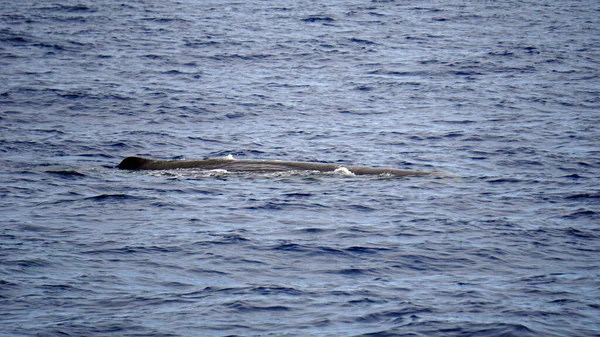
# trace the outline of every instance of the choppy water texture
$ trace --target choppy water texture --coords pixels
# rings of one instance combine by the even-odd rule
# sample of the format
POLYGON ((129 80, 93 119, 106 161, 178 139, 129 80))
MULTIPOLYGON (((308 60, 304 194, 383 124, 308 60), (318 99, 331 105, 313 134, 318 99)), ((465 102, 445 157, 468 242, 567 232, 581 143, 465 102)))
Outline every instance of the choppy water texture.
POLYGON ((600 336, 600 128, 600 5, 598 1, 239 1, 1 1, 0 6, 0 149, 3 168, 0 172, 0 336, 600 336), (191 171, 129 172, 114 168, 126 156, 135 155, 166 159, 194 159, 231 155, 237 158, 341 163, 449 173, 450 177, 351 177, 343 174, 291 173, 238 173, 191 171))

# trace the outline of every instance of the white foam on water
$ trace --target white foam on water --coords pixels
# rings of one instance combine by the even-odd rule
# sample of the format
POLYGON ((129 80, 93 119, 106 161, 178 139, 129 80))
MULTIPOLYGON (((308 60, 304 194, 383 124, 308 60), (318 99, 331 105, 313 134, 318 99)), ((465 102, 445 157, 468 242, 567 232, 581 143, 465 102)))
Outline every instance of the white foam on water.
POLYGON ((348 176, 357 176, 347 168, 342 166, 343 167, 340 167, 335 170, 334 169, 334 173, 340 174, 348 176))

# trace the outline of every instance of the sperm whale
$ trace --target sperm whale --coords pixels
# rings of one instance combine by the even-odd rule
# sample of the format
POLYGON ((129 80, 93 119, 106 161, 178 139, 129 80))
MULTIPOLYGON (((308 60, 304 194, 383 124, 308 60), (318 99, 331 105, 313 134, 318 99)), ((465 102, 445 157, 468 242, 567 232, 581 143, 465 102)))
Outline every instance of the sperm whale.
POLYGON ((274 172, 297 171, 308 171, 331 172, 344 168, 356 175, 389 175, 401 177, 408 176, 419 176, 431 174, 433 172, 426 172, 406 170, 402 170, 394 168, 378 168, 363 166, 349 166, 338 164, 329 164, 313 162, 301 162, 270 160, 241 160, 230 158, 219 158, 200 160, 158 160, 140 157, 132 156, 124 159, 118 166, 119 169, 130 170, 161 170, 184 169, 194 169, 213 170, 220 169, 232 172, 274 172))

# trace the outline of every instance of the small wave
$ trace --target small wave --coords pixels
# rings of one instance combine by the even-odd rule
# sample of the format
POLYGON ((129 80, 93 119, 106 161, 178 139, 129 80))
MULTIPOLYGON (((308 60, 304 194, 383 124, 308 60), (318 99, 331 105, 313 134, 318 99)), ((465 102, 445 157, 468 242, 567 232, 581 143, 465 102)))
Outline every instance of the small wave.
POLYGON ((242 300, 238 300, 233 302, 222 304, 226 307, 232 309, 237 312, 262 312, 285 311, 289 311, 290 309, 289 307, 278 305, 271 306, 267 305, 262 305, 252 304, 251 302, 242 300))
POLYGON ((380 273, 375 270, 376 269, 366 268, 367 269, 359 268, 345 268, 347 269, 333 270, 328 271, 328 273, 349 276, 353 276, 353 277, 365 275, 375 275, 380 273))
POLYGON ((573 174, 569 175, 563 176, 563 178, 576 179, 580 179, 584 178, 584 177, 578 174, 573 174))
POLYGON ((250 241, 250 240, 238 234, 227 234, 218 239, 210 241, 201 241, 194 244, 198 245, 207 246, 218 245, 222 245, 237 244, 250 241))
POLYGON ((573 219, 586 218, 595 219, 600 218, 600 217, 599 213, 591 210, 584 209, 580 209, 567 215, 563 216, 563 218, 573 219))
POLYGON ((99 195, 93 196, 85 198, 87 200, 95 200, 99 201, 104 200, 111 200, 132 199, 137 199, 137 197, 135 197, 125 194, 101 194, 99 195))
POLYGON ((19 259, 21 260, 3 261, 3 264, 8 265, 14 265, 22 267, 46 267, 51 265, 52 264, 50 261, 42 259, 19 259))
POLYGON ((367 45, 374 45, 375 43, 371 41, 364 39, 354 38, 350 38, 349 41, 355 43, 367 45))
POLYGON ((216 143, 222 143, 222 141, 218 139, 205 137, 197 136, 188 136, 188 139, 196 141, 196 140, 205 142, 216 143))
POLYGON ((313 193, 302 193, 298 192, 296 193, 288 193, 284 194, 285 197, 292 198, 300 198, 298 199, 308 198, 313 196, 313 193))
POLYGON ((40 8, 40 10, 60 11, 67 12, 96 12, 97 10, 93 8, 81 4, 75 5, 67 5, 57 4, 52 6, 40 8))
POLYGON ((288 295, 299 296, 303 294, 302 291, 291 287, 273 286, 258 286, 250 289, 249 288, 250 292, 256 293, 262 295, 288 295))
POLYGON ((78 290, 78 289, 71 285, 65 284, 44 284, 40 286, 40 288, 53 291, 78 290))
POLYGON ((272 248, 273 250, 282 251, 290 251, 303 252, 308 251, 307 247, 305 247, 301 245, 289 242, 284 242, 272 248))
POLYGON ((599 236, 587 231, 582 230, 574 228, 569 228, 565 230, 566 234, 580 238, 591 239, 597 239, 599 236))
POLYGON ((86 175, 84 174, 74 170, 48 170, 47 173, 55 174, 68 177, 82 177, 86 175))
POLYGON ((373 208, 368 206, 355 204, 353 205, 348 205, 346 206, 357 211, 364 212, 372 212, 376 210, 376 209, 373 208))
POLYGON ((241 55, 236 53, 234 54, 223 54, 211 56, 210 58, 217 61, 226 61, 238 59, 240 60, 249 61, 260 60, 270 58, 273 56, 269 54, 257 54, 241 55))
POLYGON ((204 276, 213 275, 228 275, 228 273, 220 271, 214 270, 205 269, 201 268, 192 268, 187 270, 192 273, 197 274, 204 276))
POLYGON ((399 324, 404 322, 407 320, 411 320, 417 318, 417 314, 426 313, 431 313, 435 311, 431 308, 423 307, 419 307, 411 305, 399 310, 388 310, 370 314, 357 318, 356 321, 362 323, 384 323, 399 324))
POLYGON ((582 193, 580 194, 576 194, 565 197, 565 199, 572 200, 583 200, 596 199, 600 199, 600 193, 582 193))
POLYGON ((495 178, 487 181, 488 183, 493 184, 502 184, 513 183, 517 183, 521 182, 521 180, 514 178, 495 178))
POLYGON ((125 246, 123 247, 91 250, 83 251, 82 254, 89 254, 93 255, 100 254, 129 254, 146 253, 150 254, 159 253, 167 253, 178 252, 182 250, 180 247, 172 247, 150 246, 125 246))
POLYGON ((409 329, 412 330, 424 331, 428 333, 418 335, 435 336, 466 336, 489 337, 495 337, 499 336, 506 337, 526 337, 543 335, 538 332, 520 324, 500 323, 479 324, 471 322, 466 322, 458 324, 445 323, 434 321, 416 321, 400 327, 396 327, 386 330, 381 330, 376 332, 357 335, 354 337, 372 337, 395 336, 413 336, 405 332, 409 329))
POLYGON ((310 227, 312 228, 306 228, 298 230, 299 232, 306 233, 314 234, 321 233, 325 233, 330 231, 330 230, 319 228, 314 228, 310 227))
POLYGON ((304 22, 311 23, 315 23, 319 22, 324 23, 330 23, 335 21, 335 19, 331 17, 327 16, 310 16, 301 20, 304 22))
POLYGON ((180 22, 185 23, 189 21, 181 18, 169 18, 167 17, 163 18, 159 18, 147 17, 140 20, 144 21, 148 21, 158 23, 169 23, 180 22))
POLYGON ((346 252, 357 254, 375 254, 389 250, 388 248, 370 247, 355 246, 345 249, 346 252))

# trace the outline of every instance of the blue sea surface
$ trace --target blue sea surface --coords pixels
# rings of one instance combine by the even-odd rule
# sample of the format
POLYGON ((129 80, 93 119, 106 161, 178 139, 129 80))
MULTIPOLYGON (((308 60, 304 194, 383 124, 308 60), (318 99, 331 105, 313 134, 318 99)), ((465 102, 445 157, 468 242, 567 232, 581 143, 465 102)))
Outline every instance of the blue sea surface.
POLYGON ((296 1, 111 1, 107 0, 21 1, 0 0, 0 293, 0 336, 600 336, 600 1, 422 1, 364 0, 296 1), (196 159, 222 157, 318 162, 441 172, 436 175, 403 178, 308 172, 242 173, 196 170, 128 171, 115 168, 124 157, 133 155, 162 159, 196 159))

